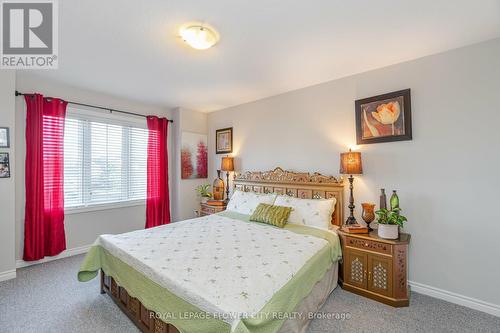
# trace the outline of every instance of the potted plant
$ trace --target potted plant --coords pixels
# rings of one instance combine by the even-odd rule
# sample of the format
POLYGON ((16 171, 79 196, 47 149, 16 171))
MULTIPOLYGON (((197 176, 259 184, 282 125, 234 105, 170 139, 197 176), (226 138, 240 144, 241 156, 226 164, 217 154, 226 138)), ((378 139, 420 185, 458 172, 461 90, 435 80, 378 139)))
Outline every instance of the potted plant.
POLYGON ((199 185, 196 189, 196 190, 199 196, 200 195, 202 204, 203 203, 206 203, 208 199, 212 197, 212 193, 209 192, 210 188, 210 184, 202 184, 204 185, 199 185))
POLYGON ((403 227, 403 225, 407 220, 406 216, 400 215, 401 209, 397 207, 389 211, 386 207, 375 212, 378 218, 377 220, 378 224, 378 236, 385 239, 397 239, 399 236, 399 227, 403 227))

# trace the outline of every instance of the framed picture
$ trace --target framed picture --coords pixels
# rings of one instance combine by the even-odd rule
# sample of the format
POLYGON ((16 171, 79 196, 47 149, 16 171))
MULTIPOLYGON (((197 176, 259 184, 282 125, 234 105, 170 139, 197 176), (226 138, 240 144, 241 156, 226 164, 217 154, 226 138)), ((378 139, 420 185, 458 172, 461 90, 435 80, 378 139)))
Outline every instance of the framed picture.
POLYGON ((10 146, 9 128, 7 127, 0 127, 0 148, 9 148, 10 146))
POLYGON ((9 153, 2 153, 4 152, 0 153, 0 178, 9 178, 10 176, 10 170, 9 157, 9 153))
POLYGON ((206 134, 202 134, 187 132, 182 132, 181 141, 181 179, 208 178, 208 161, 207 136, 206 134))
POLYGON ((223 154, 232 153, 233 149, 233 128, 231 127, 232 128, 227 128, 216 130, 216 154, 223 154))
POLYGON ((408 89, 358 100, 355 103, 357 144, 366 144, 408 140, 412 140, 411 113, 411 108, 410 89, 408 89))

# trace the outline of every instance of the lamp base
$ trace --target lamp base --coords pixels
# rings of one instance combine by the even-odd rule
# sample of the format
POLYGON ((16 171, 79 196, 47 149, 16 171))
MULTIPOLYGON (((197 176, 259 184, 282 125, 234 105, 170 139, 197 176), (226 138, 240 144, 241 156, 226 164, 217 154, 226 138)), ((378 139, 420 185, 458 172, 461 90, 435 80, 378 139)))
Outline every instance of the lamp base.
POLYGON ((354 216, 349 216, 346 221, 345 224, 346 225, 350 225, 357 224, 357 221, 354 216))
POLYGON ((226 197, 225 201, 226 203, 229 202, 229 192, 230 194, 229 187, 229 171, 227 171, 226 174, 226 197))
POLYGON ((354 206, 353 188, 353 184, 354 178, 351 174, 348 179, 349 181, 350 196, 349 199, 349 205, 348 207, 350 211, 350 214, 345 223, 345 225, 350 225, 357 224, 357 222, 354 216, 354 212, 355 204, 354 206))

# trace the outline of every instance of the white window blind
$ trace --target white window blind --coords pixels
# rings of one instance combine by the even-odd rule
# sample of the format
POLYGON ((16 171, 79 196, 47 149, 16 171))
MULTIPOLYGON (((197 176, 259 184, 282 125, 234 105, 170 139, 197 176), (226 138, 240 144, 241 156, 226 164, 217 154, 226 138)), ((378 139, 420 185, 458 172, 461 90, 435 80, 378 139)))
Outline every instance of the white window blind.
POLYGON ((83 122, 76 119, 71 119, 66 116, 64 135, 64 199, 65 207, 70 207, 83 206, 83 181, 84 177, 83 168, 83 122))
POLYGON ((68 113, 65 124, 64 145, 64 178, 65 208, 71 208, 84 207, 136 200, 144 200, 146 196, 146 175, 148 130, 139 125, 126 123, 110 119, 101 119, 90 116, 68 113))
POLYGON ((136 128, 130 128, 130 144, 129 148, 130 152, 129 185, 129 195, 131 199, 139 199, 146 198, 147 167, 147 154, 148 132, 147 130, 136 128))

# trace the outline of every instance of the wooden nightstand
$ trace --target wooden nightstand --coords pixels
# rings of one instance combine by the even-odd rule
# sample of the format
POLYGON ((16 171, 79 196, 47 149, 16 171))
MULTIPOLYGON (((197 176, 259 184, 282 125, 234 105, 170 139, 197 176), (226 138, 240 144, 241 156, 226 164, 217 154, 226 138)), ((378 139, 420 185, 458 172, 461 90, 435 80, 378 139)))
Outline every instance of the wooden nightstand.
POLYGON ((204 216, 213 214, 221 212, 225 210, 227 205, 227 203, 223 203, 225 204, 221 206, 217 206, 209 205, 205 203, 200 203, 200 216, 204 216))
POLYGON ((411 235, 402 233, 397 240, 388 240, 379 238, 375 230, 369 234, 350 234, 338 230, 342 246, 343 259, 340 268, 339 282, 344 289, 395 307, 404 307, 409 305, 409 295, 407 283, 408 257, 408 247, 411 235))

